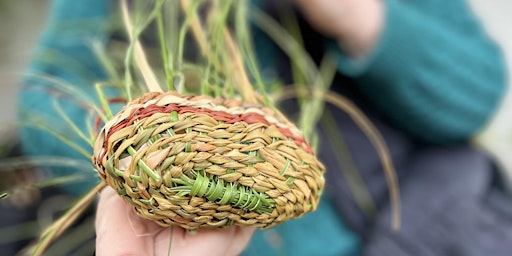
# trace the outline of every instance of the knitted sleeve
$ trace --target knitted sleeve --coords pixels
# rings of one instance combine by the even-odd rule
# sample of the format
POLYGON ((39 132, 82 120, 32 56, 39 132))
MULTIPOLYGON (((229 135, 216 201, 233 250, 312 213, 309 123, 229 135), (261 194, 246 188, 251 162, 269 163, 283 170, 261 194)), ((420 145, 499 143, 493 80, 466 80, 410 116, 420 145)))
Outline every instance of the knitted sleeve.
POLYGON ((491 117, 499 102, 505 88, 506 77, 503 57, 499 49, 488 37, 467 5, 461 0, 442 1, 438 0, 421 1, 415 0, 403 1, 385 0, 386 13, 385 24, 379 43, 367 57, 358 61, 351 60, 339 51, 339 70, 346 75, 353 77, 358 87, 374 106, 399 127, 420 139, 425 141, 444 144, 465 141, 481 129, 491 117))
MULTIPOLYGON (((57 0, 53 1, 49 18, 34 53, 23 82, 23 86, 18 96, 18 118, 23 125, 19 132, 21 146, 24 153, 29 156, 58 156, 84 160, 84 166, 83 170, 92 171, 92 167, 86 165, 90 160, 76 148, 82 148, 86 152, 92 151, 90 145, 78 135, 57 110, 59 108, 75 123, 76 127, 84 131, 90 126, 88 118, 92 111, 83 100, 88 99, 93 102, 98 102, 94 88, 94 82, 102 80, 106 76, 92 49, 92 42, 105 40, 109 25, 110 1, 98 0, 57 0), (57 139, 56 134, 62 138, 57 139)), ((90 178, 88 181, 67 186, 71 194, 79 195, 93 185, 95 181, 90 178)), ((76 173, 76 169, 60 168, 51 168, 52 173, 59 176, 76 173)))

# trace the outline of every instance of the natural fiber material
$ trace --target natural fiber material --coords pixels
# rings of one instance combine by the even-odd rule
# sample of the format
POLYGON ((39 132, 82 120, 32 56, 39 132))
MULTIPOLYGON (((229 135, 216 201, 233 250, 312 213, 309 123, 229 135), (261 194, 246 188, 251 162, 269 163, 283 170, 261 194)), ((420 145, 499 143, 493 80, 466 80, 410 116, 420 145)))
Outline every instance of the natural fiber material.
POLYGON ((94 149, 93 161, 101 177, 127 201, 133 205, 137 214, 145 218, 153 220, 163 226, 177 225, 190 230, 200 228, 223 227, 234 225, 268 228, 292 218, 296 218, 317 208, 324 185, 324 167, 316 158, 296 127, 280 114, 262 106, 246 105, 237 100, 215 99, 205 96, 181 96, 173 92, 161 93, 152 92, 132 102, 106 124, 99 134, 94 149))

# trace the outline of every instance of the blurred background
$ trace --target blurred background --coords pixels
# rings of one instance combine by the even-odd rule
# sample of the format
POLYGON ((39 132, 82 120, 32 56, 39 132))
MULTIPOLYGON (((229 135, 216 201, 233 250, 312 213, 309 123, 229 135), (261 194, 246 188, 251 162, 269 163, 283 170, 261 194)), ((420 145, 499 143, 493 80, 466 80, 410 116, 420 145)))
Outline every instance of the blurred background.
MULTIPOLYGON (((45 19, 51 0, 0 0, 0 95, 0 122, 11 121, 15 119, 15 96, 20 80, 21 75, 30 58, 31 53, 45 23, 45 19)), ((477 14, 482 17, 483 23, 491 35, 503 48, 506 56, 510 63, 512 59, 512 36, 509 29, 512 25, 512 17, 509 16, 512 11, 512 1, 502 0, 468 0, 477 14)), ((508 64, 510 68, 512 72, 512 64, 508 64)))
MULTIPOLYGON (((44 26, 51 2, 50 0, 0 0, 0 165, 5 157, 15 157, 20 154, 17 147, 16 126, 16 95, 19 90, 23 73, 30 60, 32 53, 44 26)), ((41 192, 35 189, 29 189, 24 192, 13 196, 0 202, 0 230, 0 255, 13 255, 26 245, 29 240, 38 232, 39 226, 34 220, 36 215, 45 218, 51 218, 56 210, 60 212, 62 204, 69 205, 71 198, 57 197, 48 198, 44 203, 50 203, 49 207, 38 207, 39 201, 52 191, 41 192)), ((16 171, 16 176, 7 174, 3 175, 0 181, 0 188, 4 188, 4 184, 17 184, 40 178, 41 173, 31 168, 23 168, 16 171)))
MULTIPOLYGON (((51 0, 0 0, 0 96, 0 122, 4 123, 15 119, 16 92, 19 86, 21 75, 30 58, 31 54, 43 27, 51 0)), ((509 67, 512 72, 512 36, 509 31, 512 26, 512 18, 510 14, 512 11, 512 1, 504 0, 468 0, 477 14, 481 17, 484 25, 492 36, 503 48, 506 56, 509 61, 509 67)), ((512 125, 504 124, 505 120, 498 125, 501 129, 512 130, 512 125)), ((507 105, 506 109, 512 109, 512 100, 507 100, 507 105)), ((484 139, 491 140, 496 140, 489 135, 484 139)))
MULTIPOLYGON (((21 76, 29 60, 34 47, 45 24, 45 20, 51 1, 47 0, 0 0, 0 107, 0 144, 5 144, 6 140, 13 141, 13 136, 7 135, 13 133, 12 126, 5 125, 13 122, 16 117, 16 93, 19 87, 21 76)), ((512 186, 512 158, 508 157, 512 151, 512 111, 512 93, 510 89, 501 109, 488 128, 476 138, 476 143, 491 152, 498 157, 500 165, 507 170, 508 181, 512 186)), ((512 74, 512 35, 510 31, 512 24, 512 1, 504 0, 468 0, 476 14, 482 18, 482 23, 489 33, 502 47, 509 64, 509 74, 512 74)), ((512 84, 512 76, 509 75, 509 84, 512 84)))
POLYGON ((15 120, 15 111, 16 100, 15 95, 20 81, 21 75, 30 58, 31 53, 45 23, 45 20, 51 0, 0 0, 0 101, 0 123, 15 120))
MULTIPOLYGON (((28 63, 39 36, 45 24, 45 20, 51 0, 0 0, 0 148, 8 142, 13 144, 15 129, 10 124, 14 124, 16 117, 16 95, 23 72, 28 63)), ((501 109, 491 125, 481 134, 476 138, 476 143, 493 153, 497 158, 508 176, 510 184, 512 185, 512 157, 508 156, 512 153, 512 90, 509 90, 501 109)), ((509 30, 512 26, 512 1, 504 0, 468 0, 476 13, 481 17, 484 25, 489 33, 502 47, 509 66, 509 74, 512 74, 512 34, 509 30)), ((512 84, 512 75, 509 75, 509 84, 512 84)))

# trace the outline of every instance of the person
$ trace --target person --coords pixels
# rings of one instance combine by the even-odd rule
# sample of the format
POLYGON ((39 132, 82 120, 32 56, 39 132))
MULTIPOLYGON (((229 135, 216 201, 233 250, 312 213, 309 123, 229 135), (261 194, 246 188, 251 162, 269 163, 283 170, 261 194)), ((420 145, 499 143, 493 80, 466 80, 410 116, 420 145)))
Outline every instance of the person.
MULTIPOLYGON (((317 61, 326 53, 336 56, 338 72, 331 88, 355 102, 365 113, 382 134, 388 145, 399 177, 402 200, 402 227, 397 233, 390 230, 390 204, 386 193, 387 187, 378 156, 364 134, 347 115, 331 106, 325 108, 330 111, 352 157, 354 164, 365 182, 375 204, 377 215, 369 216, 354 200, 349 186, 337 161, 341 144, 333 145, 331 135, 325 127, 319 127, 320 145, 319 156, 328 169, 326 193, 317 211, 296 220, 292 220, 266 231, 235 228, 220 232, 199 232, 194 236, 173 227, 172 254, 207 249, 209 254, 280 255, 507 255, 511 249, 512 232, 510 227, 512 212, 504 206, 511 201, 502 194, 498 175, 490 158, 467 143, 469 139, 484 128, 498 106, 506 86, 505 64, 499 48, 488 36, 465 2, 461 0, 444 1, 352 0, 294 0, 290 2, 261 0, 252 2, 272 15, 284 8, 296 9, 301 17, 300 26, 307 50, 317 61)), ((40 44, 39 53, 56 49, 82 63, 87 69, 72 70, 70 66, 34 59, 31 70, 58 77, 89 95, 94 92, 90 82, 100 80, 106 75, 82 39, 92 37, 108 38, 104 24, 111 24, 112 2, 98 0, 76 1, 55 0, 52 18, 40 44), (97 21, 96 25, 82 27, 85 21, 97 21), (69 20, 81 25, 67 27, 69 20)), ((125 203, 108 188, 101 193, 96 220, 98 255, 166 253, 170 238, 169 229, 158 229, 148 222, 130 214, 125 203)), ((21 132, 22 144, 28 155, 54 154, 75 157, 68 147, 43 131, 23 127, 21 132)), ((41 108, 49 117, 56 112, 49 107, 55 94, 47 83, 31 79, 20 93, 20 105, 31 111, 41 108)), ((288 61, 271 42, 255 30, 255 43, 264 70, 271 69, 277 77, 288 78, 291 70, 279 64, 288 61)), ((86 111, 79 103, 61 97, 67 113, 81 123, 86 111)), ((20 111, 21 120, 28 118, 26 112, 20 111)))

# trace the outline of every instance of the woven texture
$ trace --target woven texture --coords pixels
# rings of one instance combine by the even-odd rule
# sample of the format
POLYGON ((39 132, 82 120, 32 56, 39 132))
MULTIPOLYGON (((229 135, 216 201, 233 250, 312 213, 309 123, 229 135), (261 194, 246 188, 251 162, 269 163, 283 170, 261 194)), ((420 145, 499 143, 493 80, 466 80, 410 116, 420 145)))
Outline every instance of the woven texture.
POLYGON ((181 96, 172 92, 162 93, 149 93, 130 103, 102 128, 98 136, 94 149, 93 162, 101 177, 127 201, 133 205, 137 214, 142 217, 153 220, 163 226, 177 225, 190 230, 201 228, 224 227, 235 225, 268 228, 316 209, 324 186, 324 167, 317 159, 297 128, 278 112, 260 106, 246 105, 236 100, 215 99, 204 96, 181 96))

